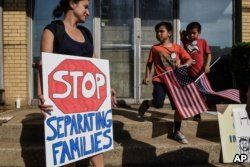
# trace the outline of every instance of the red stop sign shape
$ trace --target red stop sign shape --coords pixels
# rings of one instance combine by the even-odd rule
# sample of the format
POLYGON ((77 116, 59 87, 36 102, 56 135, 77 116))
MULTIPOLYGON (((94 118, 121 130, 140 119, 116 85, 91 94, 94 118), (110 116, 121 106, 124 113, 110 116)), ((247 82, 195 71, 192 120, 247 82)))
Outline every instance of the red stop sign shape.
POLYGON ((48 85, 49 97, 54 103, 62 112, 66 114, 73 113, 77 113, 91 111, 97 111, 105 100, 107 96, 106 83, 106 78, 104 74, 90 61, 86 60, 78 60, 66 59, 59 64, 48 76, 48 85))

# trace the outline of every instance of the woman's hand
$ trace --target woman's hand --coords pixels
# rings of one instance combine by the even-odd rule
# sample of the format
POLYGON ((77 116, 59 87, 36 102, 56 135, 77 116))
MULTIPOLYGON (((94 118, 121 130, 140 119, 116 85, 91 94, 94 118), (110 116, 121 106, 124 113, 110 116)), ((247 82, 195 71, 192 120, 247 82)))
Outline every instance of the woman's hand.
POLYGON ((117 94, 115 90, 112 88, 111 89, 111 103, 112 107, 117 107, 117 103, 116 94, 117 94))
POLYGON ((53 110, 53 106, 52 105, 48 105, 44 104, 45 101, 43 95, 38 95, 39 99, 39 105, 38 105, 40 109, 42 114, 43 114, 43 115, 45 119, 48 113, 49 112, 53 110))

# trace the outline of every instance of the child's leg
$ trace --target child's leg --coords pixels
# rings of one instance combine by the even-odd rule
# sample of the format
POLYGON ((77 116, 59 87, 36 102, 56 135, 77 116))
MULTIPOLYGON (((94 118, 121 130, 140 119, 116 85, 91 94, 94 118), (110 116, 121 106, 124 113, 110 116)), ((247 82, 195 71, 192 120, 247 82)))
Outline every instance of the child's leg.
POLYGON ((151 100, 144 100, 140 106, 138 112, 138 114, 142 117, 143 117, 145 113, 148 109, 149 107, 162 108, 164 104, 164 102, 166 95, 166 88, 165 84, 156 82, 153 82, 153 91, 152 96, 153 94, 153 99, 151 100))
POLYGON ((175 111, 174 120, 174 128, 173 126, 174 130, 173 128, 174 138, 175 140, 183 144, 187 144, 188 142, 187 140, 181 131, 180 132, 182 120, 181 119, 178 112, 175 111))
POLYGON ((175 111, 174 116, 174 123, 173 132, 174 136, 179 130, 180 132, 181 126, 182 121, 177 111, 175 111))
POLYGON ((153 107, 158 108, 163 108, 164 102, 166 95, 167 88, 166 87, 165 83, 162 83, 154 82, 153 85, 154 86, 152 96, 153 94, 153 98, 151 104, 152 102, 153 107))

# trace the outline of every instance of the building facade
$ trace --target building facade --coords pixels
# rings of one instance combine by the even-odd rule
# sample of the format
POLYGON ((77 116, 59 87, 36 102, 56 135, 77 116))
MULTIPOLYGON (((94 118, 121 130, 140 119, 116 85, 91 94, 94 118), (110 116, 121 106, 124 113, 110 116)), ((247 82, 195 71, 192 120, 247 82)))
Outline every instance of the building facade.
MULTIPOLYGON (((152 86, 141 86, 141 81, 145 73, 145 67, 150 47, 157 42, 155 38, 154 28, 155 24, 161 21, 168 21, 172 23, 174 28, 173 41, 178 43, 180 42, 179 31, 185 28, 188 23, 192 21, 199 21, 202 25, 202 37, 206 38, 212 50, 214 57, 230 53, 230 48, 234 43, 242 41, 250 41, 250 0, 176 0, 94 0, 90 0, 90 16, 84 25, 90 29, 93 33, 96 55, 100 58, 109 60, 111 69, 111 83, 118 93, 118 97, 133 102, 137 102, 143 99, 151 97, 152 86)), ((51 13, 60 0, 0 0, 0 89, 4 89, 4 95, 5 103, 14 106, 16 98, 21 98, 22 106, 26 106, 31 104, 32 99, 36 98, 36 76, 31 63, 38 61, 40 56, 39 45, 40 47, 40 39, 43 28, 53 20, 51 13)))

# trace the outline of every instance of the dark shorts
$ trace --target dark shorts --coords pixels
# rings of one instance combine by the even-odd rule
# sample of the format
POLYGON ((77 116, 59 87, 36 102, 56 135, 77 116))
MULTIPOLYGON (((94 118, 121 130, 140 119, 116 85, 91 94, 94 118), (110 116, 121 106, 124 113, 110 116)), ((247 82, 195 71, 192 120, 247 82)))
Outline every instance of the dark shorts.
POLYGON ((153 100, 153 104, 155 108, 163 108, 164 102, 166 95, 167 95, 170 101, 171 105, 171 106, 173 110, 176 109, 175 105, 167 87, 164 83, 157 82, 153 82, 153 94, 152 92, 153 100))

